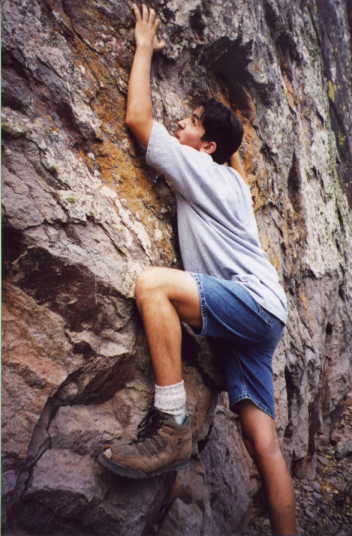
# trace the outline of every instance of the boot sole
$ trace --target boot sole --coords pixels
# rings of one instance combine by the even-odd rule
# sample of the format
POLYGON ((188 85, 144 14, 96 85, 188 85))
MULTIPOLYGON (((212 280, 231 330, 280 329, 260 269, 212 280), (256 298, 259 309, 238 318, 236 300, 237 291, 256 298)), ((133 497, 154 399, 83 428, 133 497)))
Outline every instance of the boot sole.
POLYGON ((155 477, 171 471, 176 471, 186 466, 191 462, 191 458, 183 461, 167 465, 155 471, 149 472, 145 472, 137 469, 133 469, 129 467, 120 465, 115 462, 113 462, 107 458, 102 453, 97 456, 98 463, 110 471, 120 476, 132 479, 146 479, 155 477))

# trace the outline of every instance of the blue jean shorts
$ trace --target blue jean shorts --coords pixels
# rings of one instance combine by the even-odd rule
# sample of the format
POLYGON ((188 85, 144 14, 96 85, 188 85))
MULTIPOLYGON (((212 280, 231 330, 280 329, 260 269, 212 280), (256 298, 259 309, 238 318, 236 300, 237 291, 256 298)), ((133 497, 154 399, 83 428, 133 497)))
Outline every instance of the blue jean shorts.
POLYGON ((188 272, 195 278, 198 285, 201 305, 202 327, 198 330, 193 328, 196 334, 207 336, 210 343, 223 369, 231 409, 236 412, 236 405, 242 400, 248 399, 274 419, 275 415, 275 402, 272 367, 272 358, 276 347, 281 337, 284 326, 283 322, 263 308, 240 283, 232 280, 225 280, 199 273, 188 272))

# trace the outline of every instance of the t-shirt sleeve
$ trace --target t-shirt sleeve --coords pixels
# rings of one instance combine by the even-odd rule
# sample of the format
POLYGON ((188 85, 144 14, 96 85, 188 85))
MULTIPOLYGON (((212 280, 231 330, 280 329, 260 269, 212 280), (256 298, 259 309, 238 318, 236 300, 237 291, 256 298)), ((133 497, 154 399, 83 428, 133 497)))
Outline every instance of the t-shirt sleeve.
POLYGON ((209 194, 214 188, 214 166, 216 166, 211 156, 186 145, 182 145, 174 136, 170 135, 163 125, 153 120, 152 128, 146 154, 146 163, 162 174, 163 174, 172 188, 190 202, 198 202, 205 194, 209 194))

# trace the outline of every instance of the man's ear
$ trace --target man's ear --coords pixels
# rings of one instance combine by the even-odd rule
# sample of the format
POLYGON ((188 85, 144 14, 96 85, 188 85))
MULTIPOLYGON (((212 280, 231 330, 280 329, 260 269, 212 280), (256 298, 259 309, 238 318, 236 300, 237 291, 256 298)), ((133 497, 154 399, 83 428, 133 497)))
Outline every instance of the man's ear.
POLYGON ((209 154, 213 154, 217 149, 217 143, 213 141, 205 141, 207 142, 203 142, 203 144, 200 150, 201 152, 205 152, 209 154))

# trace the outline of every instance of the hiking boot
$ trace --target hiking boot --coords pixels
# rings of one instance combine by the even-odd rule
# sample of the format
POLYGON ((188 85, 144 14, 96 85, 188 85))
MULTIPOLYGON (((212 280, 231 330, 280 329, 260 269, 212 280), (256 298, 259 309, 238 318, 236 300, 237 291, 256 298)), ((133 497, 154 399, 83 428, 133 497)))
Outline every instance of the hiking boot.
POLYGON ((121 444, 114 440, 97 458, 99 463, 111 471, 121 476, 137 479, 150 478, 166 472, 177 470, 189 463, 192 451, 192 435, 189 416, 181 425, 177 424, 173 416, 160 411, 153 407, 142 421, 138 427, 137 439, 129 443, 121 444))

